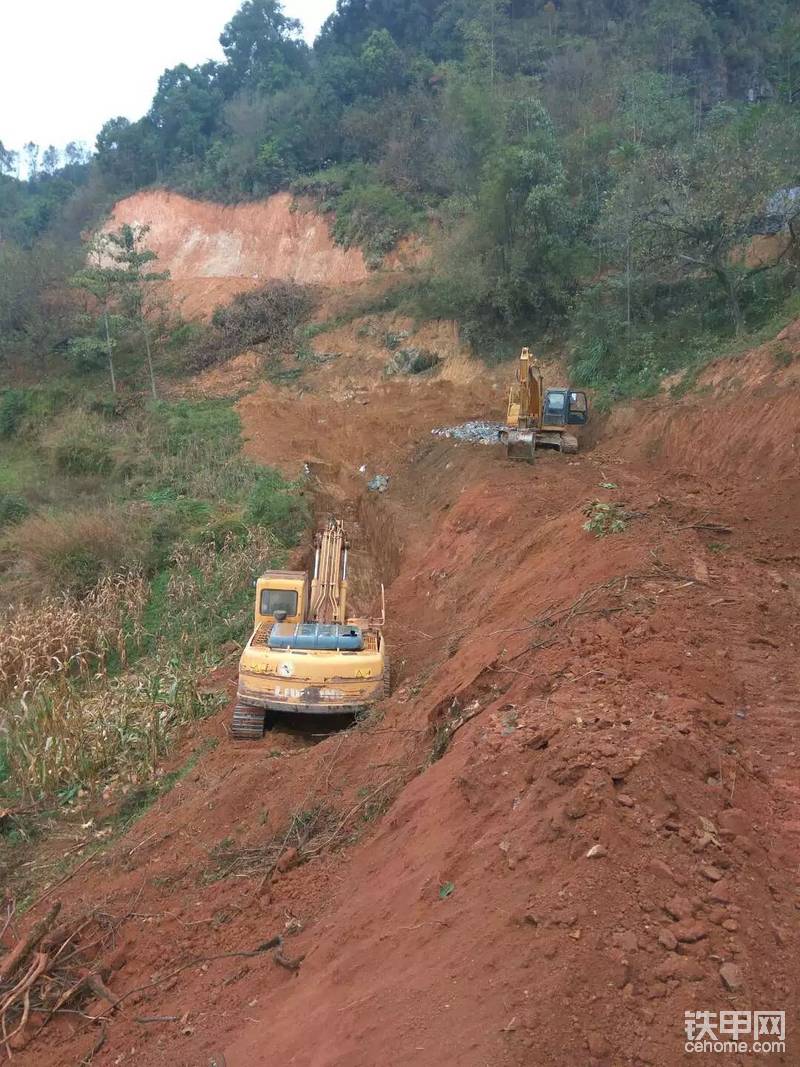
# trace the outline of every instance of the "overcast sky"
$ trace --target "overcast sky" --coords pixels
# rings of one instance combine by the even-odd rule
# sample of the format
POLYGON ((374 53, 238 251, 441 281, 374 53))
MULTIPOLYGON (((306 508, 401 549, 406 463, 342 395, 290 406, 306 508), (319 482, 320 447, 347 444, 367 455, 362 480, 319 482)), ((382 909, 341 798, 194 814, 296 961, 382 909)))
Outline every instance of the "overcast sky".
MULTIPOLYGON (((240 0, 23 0, 0 0, 0 141, 14 150, 31 140, 43 146, 53 143, 60 148, 73 139, 93 146, 96 134, 107 119, 121 114, 135 121, 147 110, 162 71, 183 61, 191 66, 212 58, 223 58, 217 37, 240 5, 240 0)), ((335 0, 284 0, 284 11, 303 22, 307 39, 312 41, 325 18, 335 8, 335 0)))

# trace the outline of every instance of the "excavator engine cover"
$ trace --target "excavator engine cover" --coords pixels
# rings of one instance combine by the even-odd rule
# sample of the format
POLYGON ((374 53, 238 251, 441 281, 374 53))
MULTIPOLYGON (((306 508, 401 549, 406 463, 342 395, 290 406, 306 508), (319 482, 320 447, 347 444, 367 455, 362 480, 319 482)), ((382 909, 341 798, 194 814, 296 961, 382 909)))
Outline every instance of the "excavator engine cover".
POLYGON ((359 652, 364 649, 364 638, 360 628, 347 625, 314 623, 291 624, 277 623, 272 628, 267 646, 272 650, 359 652))

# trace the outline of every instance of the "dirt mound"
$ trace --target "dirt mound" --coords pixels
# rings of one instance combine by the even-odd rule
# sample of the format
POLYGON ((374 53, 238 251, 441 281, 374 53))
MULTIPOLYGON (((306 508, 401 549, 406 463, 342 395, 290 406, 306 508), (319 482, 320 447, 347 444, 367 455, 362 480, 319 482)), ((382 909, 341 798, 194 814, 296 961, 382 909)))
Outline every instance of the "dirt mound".
POLYGON ((360 249, 346 250, 334 244, 327 221, 312 211, 296 209, 292 196, 283 192, 262 201, 228 206, 193 199, 159 190, 141 192, 117 203, 107 226, 114 228, 124 223, 149 225, 148 245, 159 255, 158 267, 170 270, 172 292, 186 317, 207 317, 216 305, 228 302, 235 294, 279 278, 312 285, 346 287, 365 281, 370 276, 360 249))
MULTIPOLYGON (((295 473, 304 462, 319 481, 322 503, 358 516, 363 544, 388 588, 388 638, 399 681, 394 695, 363 725, 315 744, 279 730, 257 745, 233 745, 225 735, 225 715, 197 726, 175 765, 200 752, 198 765, 115 845, 70 882, 70 914, 98 910, 113 922, 122 961, 109 983, 122 1000, 93 1063, 279 1065, 371 1067, 374 1063, 618 1067, 674 1067, 685 1062, 684 1011, 794 1010, 797 986, 796 864, 800 847, 800 774, 796 760, 800 475, 781 455, 786 424, 800 412, 800 391, 788 366, 748 387, 638 405, 628 424, 617 414, 596 447, 574 458, 543 454, 533 466, 509 463, 499 449, 433 439, 431 427, 502 412, 502 396, 488 381, 396 380, 341 393, 336 361, 312 393, 265 385, 239 403, 251 457, 295 473), (584 528, 593 501, 614 506, 623 531, 599 539, 584 528), (362 465, 389 475, 389 491, 379 498, 365 489, 362 465), (760 477, 737 434, 760 431, 760 477), (784 413, 780 425, 757 415, 759 403, 784 413), (257 950, 278 934, 282 956, 257 950)), ((97 1043, 98 1025, 62 1015, 18 1059, 19 1064, 80 1062, 97 1043)), ((734 366, 755 383, 764 352, 708 371, 729 386, 734 366)), ((769 1062, 797 1062, 792 1030, 786 1051, 769 1062)), ((112 1016, 109 1004, 95 1004, 85 1014, 112 1016)), ((234 663, 215 680, 232 688, 234 663)))
POLYGON ((719 359, 703 370, 692 389, 683 398, 668 397, 616 409, 603 432, 606 440, 616 439, 622 452, 631 457, 645 452, 649 458, 666 468, 681 469, 701 477, 712 471, 718 475, 747 478, 756 492, 759 482, 795 477, 800 459, 800 322, 784 329, 777 339, 735 358, 719 359))

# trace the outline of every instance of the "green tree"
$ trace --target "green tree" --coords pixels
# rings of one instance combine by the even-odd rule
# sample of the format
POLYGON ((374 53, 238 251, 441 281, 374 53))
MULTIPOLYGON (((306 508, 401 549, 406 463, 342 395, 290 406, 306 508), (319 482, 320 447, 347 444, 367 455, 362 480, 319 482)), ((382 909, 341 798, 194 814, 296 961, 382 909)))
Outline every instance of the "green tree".
POLYGON ((364 89, 367 95, 383 96, 390 92, 402 90, 408 82, 408 75, 405 57, 387 29, 373 30, 362 47, 360 54, 360 61, 363 69, 364 89))
POLYGON ((704 60, 709 60, 716 47, 715 35, 701 5, 693 0, 660 0, 647 8, 640 34, 641 47, 651 54, 657 66, 670 80, 677 74, 689 74, 704 60))
MULTIPOLYGON (((100 233, 93 238, 86 251, 87 265, 73 276, 72 284, 91 295, 99 304, 104 346, 113 394, 117 394, 117 383, 113 357, 115 342, 111 335, 110 320, 112 302, 121 295, 121 287, 126 281, 114 256, 112 239, 107 233, 100 233)), ((73 339, 72 353, 78 362, 87 365, 92 363, 98 351, 98 339, 93 336, 73 339)))
POLYGON ((151 295, 154 284, 168 280, 170 276, 169 271, 156 272, 148 269, 148 265, 157 260, 157 254, 145 246, 145 239, 149 231, 149 226, 123 224, 120 230, 108 233, 108 249, 113 265, 114 286, 121 306, 128 318, 137 324, 144 343, 152 397, 157 400, 157 391, 154 370, 148 313, 151 309, 151 295))
MULTIPOLYGON (((749 265, 744 251, 756 220, 765 214, 767 202, 791 175, 791 169, 756 132, 754 136, 744 136, 741 125, 734 123, 708 132, 688 151, 657 152, 643 161, 643 180, 649 187, 649 204, 641 214, 641 239, 651 263, 674 277, 689 271, 715 280, 725 295, 734 332, 740 334, 745 324, 740 292, 756 275, 775 268, 783 257, 770 262, 749 265)), ((787 255, 792 243, 787 243, 783 256, 787 255)))
POLYGON ((219 38, 227 61, 227 67, 222 76, 229 95, 243 88, 268 92, 283 88, 306 67, 308 49, 301 37, 302 23, 285 15, 279 0, 244 0, 243 4, 227 25, 219 38))
POLYGON ((148 117, 132 124, 126 117, 117 117, 106 122, 98 134, 96 142, 97 162, 100 169, 113 183, 118 190, 124 191, 151 183, 159 176, 157 160, 157 131, 148 117))
POLYGON ((18 153, 14 151, 5 148, 2 141, 0 141, 0 174, 12 174, 16 169, 18 158, 18 153))
POLYGON ((200 67, 191 68, 184 64, 165 71, 159 79, 157 91, 150 109, 149 118, 156 132, 159 162, 162 167, 188 159, 196 160, 203 157, 216 130, 224 97, 218 82, 218 68, 216 63, 208 63, 200 67))
POLYGON ((58 170, 60 162, 60 153, 56 147, 51 144, 44 151, 42 157, 42 172, 51 176, 58 170))

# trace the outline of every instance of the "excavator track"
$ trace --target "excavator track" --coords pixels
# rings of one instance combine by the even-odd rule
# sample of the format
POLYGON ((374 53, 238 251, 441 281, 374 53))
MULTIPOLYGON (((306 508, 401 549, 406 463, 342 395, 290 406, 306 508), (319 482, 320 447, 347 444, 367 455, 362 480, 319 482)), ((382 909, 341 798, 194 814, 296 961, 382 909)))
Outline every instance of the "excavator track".
POLYGON ((265 731, 266 719, 266 710, 261 708, 237 703, 234 709, 231 724, 231 735, 234 740, 252 741, 262 739, 265 731))

